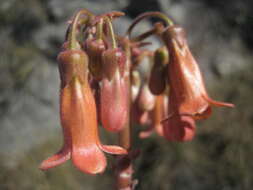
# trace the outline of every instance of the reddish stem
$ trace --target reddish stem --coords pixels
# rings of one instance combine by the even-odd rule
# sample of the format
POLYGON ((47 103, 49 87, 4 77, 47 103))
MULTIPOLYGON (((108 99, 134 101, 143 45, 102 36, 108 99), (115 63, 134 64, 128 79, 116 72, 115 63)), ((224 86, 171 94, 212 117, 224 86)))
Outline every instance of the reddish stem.
POLYGON ((132 150, 131 143, 132 143, 131 126, 130 118, 131 96, 131 83, 129 75, 130 71, 130 43, 128 39, 124 39, 123 42, 123 49, 125 50, 127 58, 127 62, 126 69, 127 67, 126 76, 126 80, 128 81, 129 85, 129 97, 128 116, 128 120, 125 127, 124 128, 119 134, 119 145, 124 148, 128 150, 129 153, 126 155, 116 156, 115 170, 116 190, 133 190, 136 183, 135 184, 132 177, 134 170, 133 172, 133 168, 132 161, 135 156, 132 150))

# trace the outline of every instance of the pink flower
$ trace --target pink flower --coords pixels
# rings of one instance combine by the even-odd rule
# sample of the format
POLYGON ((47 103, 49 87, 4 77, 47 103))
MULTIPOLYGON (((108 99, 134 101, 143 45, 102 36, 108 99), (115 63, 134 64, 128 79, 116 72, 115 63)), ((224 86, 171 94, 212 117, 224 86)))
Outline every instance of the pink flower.
POLYGON ((126 124, 127 120, 128 113, 129 99, 129 90, 128 75, 125 71, 125 67, 126 59, 124 52, 119 49, 107 49, 103 54, 103 67, 104 75, 101 81, 100 96, 100 110, 101 120, 102 126, 108 130, 113 132, 117 132, 123 129, 126 124))

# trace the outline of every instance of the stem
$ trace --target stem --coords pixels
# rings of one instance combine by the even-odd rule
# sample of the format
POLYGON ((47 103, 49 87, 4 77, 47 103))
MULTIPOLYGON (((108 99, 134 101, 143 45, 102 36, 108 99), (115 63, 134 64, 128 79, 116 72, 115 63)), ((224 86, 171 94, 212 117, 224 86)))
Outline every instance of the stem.
POLYGON ((130 47, 128 39, 125 45, 124 43, 124 49, 126 53, 127 59, 127 65, 126 67, 127 69, 125 77, 126 81, 128 84, 129 101, 128 112, 128 120, 125 127, 124 128, 119 134, 119 145, 124 148, 128 150, 128 155, 117 156, 116 159, 115 170, 116 190, 133 190, 134 188, 134 182, 132 178, 133 171, 132 160, 133 160, 132 149, 131 144, 132 146, 131 123, 130 113, 131 107, 131 82, 129 74, 130 72, 130 47))
POLYGON ((110 18, 106 16, 105 19, 106 23, 109 28, 109 31, 112 42, 112 47, 113 49, 117 48, 117 42, 116 41, 114 32, 112 24, 110 18))
POLYGON ((155 28, 150 29, 152 30, 147 31, 144 33, 130 40, 136 42, 137 41, 141 41, 147 38, 155 33, 156 33, 157 29, 155 28))
POLYGON ((97 26, 96 38, 99 39, 101 39, 102 41, 103 35, 103 21, 101 18, 97 26))
POLYGON ((78 42, 76 38, 77 28, 78 23, 79 19, 82 14, 87 15, 88 17, 92 16, 92 13, 91 13, 85 9, 83 9, 78 12, 77 13, 74 18, 74 21, 72 22, 70 30, 68 34, 69 48, 73 50, 74 49, 79 49, 78 42))
POLYGON ((139 22, 145 18, 152 17, 157 17, 163 20, 168 26, 173 25, 173 24, 172 20, 168 18, 165 14, 158 12, 146 12, 148 13, 144 13, 138 16, 129 27, 126 33, 127 36, 131 36, 130 35, 135 25, 139 23, 139 22))

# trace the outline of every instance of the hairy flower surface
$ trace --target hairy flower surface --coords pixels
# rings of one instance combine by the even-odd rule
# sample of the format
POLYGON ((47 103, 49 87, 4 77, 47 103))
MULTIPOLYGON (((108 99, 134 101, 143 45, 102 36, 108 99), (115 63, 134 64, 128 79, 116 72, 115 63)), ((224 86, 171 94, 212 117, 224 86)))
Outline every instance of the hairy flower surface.
POLYGON ((126 154, 126 150, 118 146, 102 145, 99 139, 98 132, 96 109, 95 101, 90 87, 88 81, 87 73, 88 59, 86 53, 80 50, 66 50, 58 56, 59 67, 61 79, 60 102, 60 112, 61 124, 63 129, 64 139, 64 143, 63 147, 59 152, 42 162, 40 168, 44 170, 54 167, 64 162, 69 159, 72 159, 74 165, 80 170, 89 174, 94 174, 103 172, 107 164, 103 151, 112 154, 126 154))

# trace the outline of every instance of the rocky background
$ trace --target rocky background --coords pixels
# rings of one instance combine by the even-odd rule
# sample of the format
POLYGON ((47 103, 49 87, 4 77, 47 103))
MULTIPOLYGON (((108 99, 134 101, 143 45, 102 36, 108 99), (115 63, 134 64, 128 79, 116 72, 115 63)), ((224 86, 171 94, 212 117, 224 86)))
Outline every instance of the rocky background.
MULTIPOLYGON (((253 37, 252 33, 253 25, 253 1, 249 0, 145 0, 74 0, 70 1, 58 0, 0 0, 0 7, 0 162, 0 190, 7 190, 41 190, 83 189, 87 190, 104 189, 111 189, 112 182, 110 168, 104 175, 94 176, 87 176, 74 169, 70 162, 47 172, 42 172, 37 169, 40 161, 57 151, 61 144, 61 132, 58 115, 58 94, 59 78, 57 68, 56 57, 64 37, 68 19, 79 9, 86 8, 97 13, 101 13, 112 10, 124 11, 127 16, 115 22, 115 27, 119 33, 123 33, 134 17, 145 11, 161 11, 169 15, 178 23, 184 26, 188 34, 190 45, 205 75, 208 90, 214 99, 232 102, 236 105, 236 109, 215 109, 214 113, 211 118, 206 121, 198 123, 198 135, 192 142, 180 144, 167 142, 154 136, 142 141, 136 139, 136 147, 143 147, 143 152, 136 162, 135 175, 140 181, 136 189, 176 190, 251 190, 253 185, 253 126, 253 108, 252 103, 253 89, 253 69, 252 60, 253 37)), ((147 29, 154 20, 149 20, 140 25, 139 30, 147 29)), ((113 141, 113 137, 107 137, 106 140, 113 141)))

